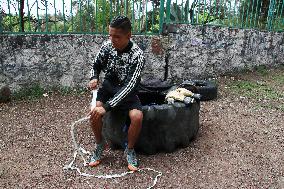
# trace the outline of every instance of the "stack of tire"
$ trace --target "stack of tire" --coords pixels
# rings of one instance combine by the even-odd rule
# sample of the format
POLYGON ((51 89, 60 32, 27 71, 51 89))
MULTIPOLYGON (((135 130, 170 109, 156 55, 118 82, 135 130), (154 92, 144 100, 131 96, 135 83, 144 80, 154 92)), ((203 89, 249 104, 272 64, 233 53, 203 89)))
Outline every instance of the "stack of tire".
MULTIPOLYGON (((199 128, 199 119, 200 101, 214 100, 217 96, 217 87, 214 82, 201 80, 189 80, 191 81, 186 81, 178 85, 173 85, 163 82, 141 83, 139 89, 138 95, 143 105, 143 120, 141 133, 135 147, 136 150, 145 154, 154 154, 161 151, 166 152, 172 152, 180 147, 187 147, 190 143, 197 135, 199 128), (179 87, 183 87, 192 91, 193 92, 201 94, 202 96, 200 100, 196 100, 194 103, 187 105, 182 102, 176 102, 173 104, 167 104, 165 101, 165 96, 167 92, 179 87)), ((124 148, 127 142, 127 129, 130 125, 130 121, 128 116, 128 112, 110 111, 104 117, 104 135, 109 141, 113 149, 118 148, 124 148)))

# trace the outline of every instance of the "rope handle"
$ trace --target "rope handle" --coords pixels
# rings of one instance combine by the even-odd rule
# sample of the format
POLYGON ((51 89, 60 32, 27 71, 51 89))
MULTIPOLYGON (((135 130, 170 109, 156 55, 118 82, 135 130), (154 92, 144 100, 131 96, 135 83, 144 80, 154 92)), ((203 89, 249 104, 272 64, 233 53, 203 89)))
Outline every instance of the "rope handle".
POLYGON ((96 106, 97 92, 99 91, 96 89, 94 90, 92 90, 92 97, 91 106, 91 110, 93 110, 96 106))

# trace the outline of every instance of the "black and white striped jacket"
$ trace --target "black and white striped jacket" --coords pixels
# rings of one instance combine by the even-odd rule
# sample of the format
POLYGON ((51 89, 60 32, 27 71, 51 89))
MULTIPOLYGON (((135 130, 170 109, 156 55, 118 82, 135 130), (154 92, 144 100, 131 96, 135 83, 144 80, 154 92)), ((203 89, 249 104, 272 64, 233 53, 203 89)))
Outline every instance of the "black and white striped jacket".
POLYGON ((99 52, 96 57, 91 70, 91 75, 90 79, 99 79, 99 75, 101 71, 105 71, 105 78, 121 86, 121 88, 108 102, 104 104, 104 107, 107 111, 114 107, 121 101, 130 93, 135 90, 141 79, 141 72, 143 68, 145 63, 145 59, 142 50, 138 46, 138 45, 130 40, 127 47, 121 52, 118 52, 112 45, 111 41, 109 40, 104 42, 99 52))

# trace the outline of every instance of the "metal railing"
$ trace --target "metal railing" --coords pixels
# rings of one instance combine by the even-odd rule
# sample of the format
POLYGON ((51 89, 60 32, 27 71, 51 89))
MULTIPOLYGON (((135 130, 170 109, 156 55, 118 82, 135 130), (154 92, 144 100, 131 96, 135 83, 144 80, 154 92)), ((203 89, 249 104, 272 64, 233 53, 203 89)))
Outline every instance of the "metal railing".
POLYGON ((110 20, 116 15, 125 14, 131 19, 133 27, 133 34, 161 34, 164 24, 176 23, 206 25, 216 25, 237 28, 254 28, 262 30, 277 31, 284 31, 284 14, 283 10, 284 0, 0 0, 0 33, 36 33, 53 34, 62 33, 107 34, 110 20))
MULTIPOLYGON (((211 25, 217 25, 230 27, 235 28, 253 28, 262 30, 277 31, 284 31, 284 14, 283 10, 284 0, 194 0, 190 5, 190 21, 192 24, 211 25)), ((177 10, 189 9, 188 7, 180 6, 173 3, 171 6, 170 12, 177 10)), ((178 22, 183 22, 188 23, 188 19, 181 14, 176 17, 178 22)))

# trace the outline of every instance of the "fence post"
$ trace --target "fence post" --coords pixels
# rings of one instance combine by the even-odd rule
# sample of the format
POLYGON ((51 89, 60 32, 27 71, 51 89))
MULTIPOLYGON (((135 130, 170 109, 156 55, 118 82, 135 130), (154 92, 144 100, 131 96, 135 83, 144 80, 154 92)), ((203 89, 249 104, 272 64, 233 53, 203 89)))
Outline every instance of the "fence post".
POLYGON ((160 11, 159 18, 160 16, 159 25, 159 31, 160 35, 162 32, 164 20, 164 0, 161 0, 160 3, 160 11))
POLYGON ((275 4, 275 0, 270 0, 268 13, 267 20, 267 29, 271 31, 273 28, 273 20, 274 14, 275 4))
POLYGON ((0 11, 0 33, 4 32, 3 31, 2 24, 2 13, 0 11))
POLYGON ((170 23, 170 12, 171 0, 167 0, 166 5, 166 22, 167 24, 170 23))

